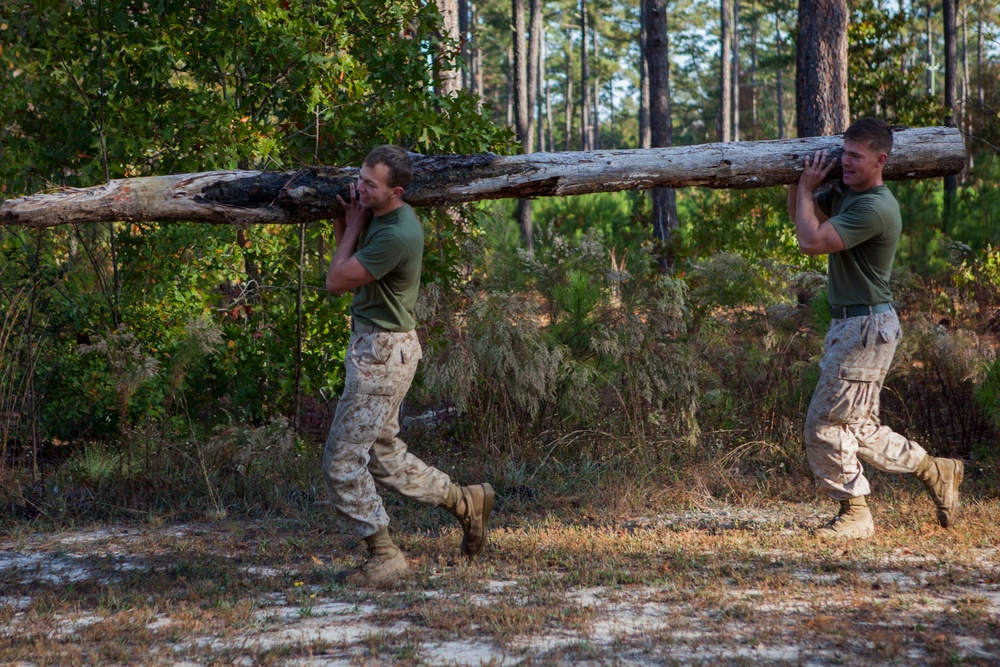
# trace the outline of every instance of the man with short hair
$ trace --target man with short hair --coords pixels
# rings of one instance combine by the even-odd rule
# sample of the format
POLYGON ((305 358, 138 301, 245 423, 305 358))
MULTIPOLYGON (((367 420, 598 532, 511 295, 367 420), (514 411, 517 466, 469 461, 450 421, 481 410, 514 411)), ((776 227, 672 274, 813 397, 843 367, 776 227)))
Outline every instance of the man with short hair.
POLYGON ((356 185, 350 185, 350 202, 338 197, 346 216, 333 222, 336 246, 326 277, 326 290, 337 295, 353 290, 350 341, 345 355, 346 387, 338 404, 324 452, 324 478, 334 507, 367 543, 369 557, 360 566, 336 573, 335 580, 366 584, 383 584, 399 579, 409 570, 405 559, 388 534, 389 520, 375 486, 390 489, 423 504, 443 507, 459 519, 463 530, 462 552, 473 559, 486 544, 494 494, 490 484, 459 487, 446 474, 407 452, 406 444, 398 437, 400 405, 411 384, 422 351, 415 329, 414 308, 418 294, 423 252, 423 229, 412 208, 402 198, 412 176, 411 159, 404 149, 396 146, 380 146, 366 156, 356 185))
POLYGON ((859 458, 886 472, 915 474, 924 484, 936 506, 938 521, 943 528, 955 524, 964 465, 961 460, 931 457, 920 445, 879 423, 879 393, 902 333, 892 304, 889 279, 902 224, 898 204, 884 183, 882 173, 893 144, 892 128, 880 119, 862 118, 845 131, 841 161, 843 186, 816 193, 836 163, 823 151, 804 158, 804 169, 797 186, 789 187, 788 207, 803 254, 829 254, 829 295, 831 322, 820 367, 821 372, 805 421, 805 440, 808 460, 821 488, 842 505, 837 516, 814 533, 822 539, 846 539, 871 537, 874 526, 865 498, 871 491, 859 458))

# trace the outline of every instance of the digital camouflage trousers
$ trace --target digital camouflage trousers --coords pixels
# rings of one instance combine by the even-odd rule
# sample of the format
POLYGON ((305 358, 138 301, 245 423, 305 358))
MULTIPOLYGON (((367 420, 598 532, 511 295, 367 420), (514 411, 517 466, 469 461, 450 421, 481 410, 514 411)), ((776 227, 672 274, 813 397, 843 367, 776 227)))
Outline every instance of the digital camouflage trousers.
POLYGON ((323 463, 324 478, 333 506, 361 537, 368 537, 390 523, 376 487, 393 490, 405 497, 427 505, 438 505, 445 501, 451 484, 449 476, 409 453, 405 443, 398 437, 400 405, 411 384, 422 352, 416 332, 400 332, 352 333, 345 358, 346 387, 337 407, 324 452, 323 463))
POLYGON ((833 320, 825 341, 825 352, 820 364, 821 373, 807 413, 805 425, 805 440, 808 462, 821 487, 835 501, 868 495, 871 490, 860 461, 865 461, 881 471, 896 473, 912 473, 927 453, 921 446, 879 423, 879 394, 902 334, 896 313, 891 309, 883 313, 833 320))

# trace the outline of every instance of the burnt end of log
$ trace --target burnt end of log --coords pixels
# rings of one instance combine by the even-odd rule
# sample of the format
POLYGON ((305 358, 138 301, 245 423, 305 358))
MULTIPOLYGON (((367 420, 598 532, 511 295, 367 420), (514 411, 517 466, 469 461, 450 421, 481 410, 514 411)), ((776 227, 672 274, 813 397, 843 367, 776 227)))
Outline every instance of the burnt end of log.
POLYGON ((206 186, 199 195, 192 197, 196 202, 246 209, 263 209, 280 208, 288 213, 289 221, 312 220, 318 217, 336 217, 342 214, 343 210, 337 199, 338 194, 347 201, 350 197, 350 185, 356 181, 357 169, 311 168, 293 172, 263 172, 252 177, 235 179, 206 186))
POLYGON ((213 183, 204 187, 199 194, 194 196, 193 200, 199 203, 253 209, 271 207, 279 195, 282 185, 287 179, 287 175, 282 173, 273 173, 263 172, 256 176, 213 183))

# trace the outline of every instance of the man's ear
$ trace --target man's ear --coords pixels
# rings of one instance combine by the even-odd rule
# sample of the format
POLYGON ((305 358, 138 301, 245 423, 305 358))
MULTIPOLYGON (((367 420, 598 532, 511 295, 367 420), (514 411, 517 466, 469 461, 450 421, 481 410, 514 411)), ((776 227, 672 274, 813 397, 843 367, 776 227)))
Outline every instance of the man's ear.
POLYGON ((398 186, 393 189, 393 196, 397 197, 402 198, 404 192, 404 188, 399 186, 398 186))
POLYGON ((877 166, 883 167, 887 161, 888 155, 887 153, 880 153, 877 160, 877 166))

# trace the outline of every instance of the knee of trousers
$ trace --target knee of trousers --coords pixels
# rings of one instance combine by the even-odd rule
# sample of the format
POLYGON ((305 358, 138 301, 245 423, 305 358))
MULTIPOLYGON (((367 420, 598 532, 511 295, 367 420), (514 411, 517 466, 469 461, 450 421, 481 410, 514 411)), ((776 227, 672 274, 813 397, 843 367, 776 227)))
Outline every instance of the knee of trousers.
POLYGON ((820 416, 807 416, 803 432, 805 450, 810 461, 817 460, 836 455, 845 445, 845 437, 850 438, 850 429, 848 425, 831 421, 820 416))
POLYGON ((822 441, 819 434, 823 428, 830 425, 828 421, 822 419, 817 415, 811 412, 806 415, 803 431, 804 442, 807 449, 818 445, 822 445, 822 441))
POLYGON ((323 458, 323 471, 328 480, 344 482, 351 481, 362 475, 367 471, 369 460, 367 452, 362 450, 363 446, 354 446, 350 443, 343 441, 330 441, 325 448, 323 458))

